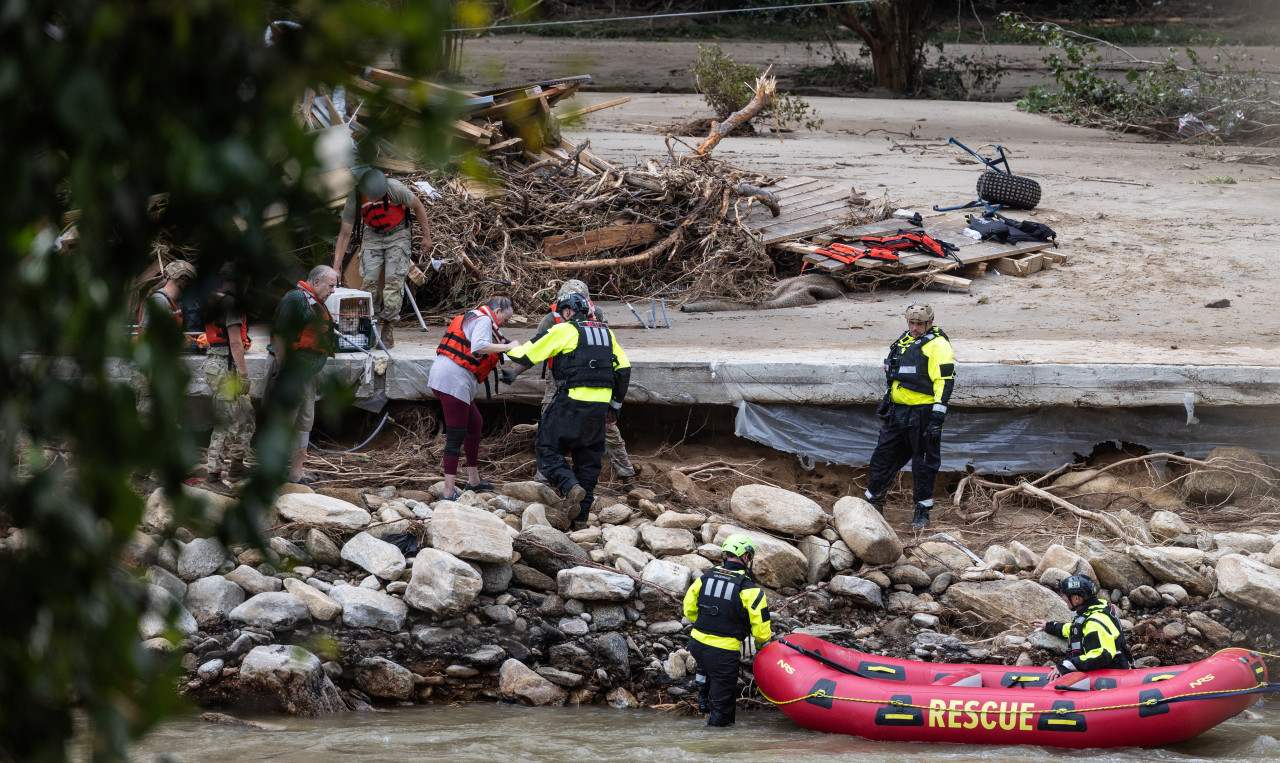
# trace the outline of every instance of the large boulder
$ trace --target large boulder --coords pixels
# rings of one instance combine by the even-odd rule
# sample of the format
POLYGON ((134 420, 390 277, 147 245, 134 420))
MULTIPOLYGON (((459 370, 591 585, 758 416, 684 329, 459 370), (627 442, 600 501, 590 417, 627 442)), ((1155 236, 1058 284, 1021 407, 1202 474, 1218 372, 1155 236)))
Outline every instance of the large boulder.
POLYGON ((432 548, 420 550, 414 561, 412 577, 404 594, 404 601, 414 608, 428 612, 438 617, 449 616, 463 612, 469 607, 483 588, 483 579, 480 573, 465 562, 445 552, 432 548))
POLYGON ((655 556, 681 555, 693 552, 697 546, 693 534, 687 529, 664 528, 651 524, 647 524, 641 528, 639 533, 645 544, 655 556))
POLYGON ((866 608, 881 609, 884 605, 882 592, 879 586, 869 580, 855 576, 839 575, 832 578, 827 589, 833 594, 850 599, 855 605, 866 608))
POLYGON ((1069 472, 1056 479, 1047 491, 1085 509, 1096 511, 1109 511, 1128 510, 1132 512, 1142 512, 1152 509, 1174 511, 1183 511, 1186 507, 1177 493, 1165 487, 1142 484, 1142 479, 1136 475, 1126 476, 1113 471, 1100 472, 1091 468, 1088 470, 1069 472))
POLYGON ((1235 471, 1198 467, 1189 474, 1184 482, 1184 487, 1190 499, 1203 503, 1216 504, 1255 495, 1262 495, 1268 492, 1269 486, 1266 479, 1276 477, 1275 470, 1271 469, 1256 452, 1242 447, 1224 446, 1213 449, 1204 460, 1216 461, 1218 465, 1231 468, 1235 471))
POLYGON ((342 613, 342 606, 322 591, 300 580, 293 578, 285 578, 284 583, 285 589, 303 601, 311 615, 312 619, 318 621, 327 621, 335 618, 342 613))
POLYGON ((372 656, 362 660, 355 666, 354 677, 356 685, 370 696, 389 699, 408 700, 413 697, 414 689, 413 675, 410 670, 392 661, 380 656, 372 656))
POLYGON ((1214 539, 1219 549, 1232 549, 1245 554, 1254 553, 1267 554, 1275 544, 1270 536, 1258 533, 1236 532, 1214 533, 1214 539))
POLYGON ((184 545, 178 556, 177 567, 178 576, 188 582, 196 579, 213 575, 227 559, 226 550, 217 538, 196 538, 184 545))
POLYGON ((148 587, 148 607, 138 621, 138 629, 144 640, 168 635, 171 628, 184 636, 192 636, 199 630, 198 622, 189 611, 183 607, 175 597, 165 589, 152 583, 148 587))
POLYGON ((903 546, 896 533, 877 510, 864 500, 853 496, 845 496, 834 505, 833 514, 837 532, 857 557, 870 566, 895 562, 903 552, 903 546))
POLYGON ((559 595, 566 599, 576 599, 584 601, 624 601, 631 597, 635 588, 635 581, 629 576, 592 567, 581 566, 559 571, 556 577, 559 595))
POLYGON ((235 569, 225 575, 226 579, 230 580, 251 596, 263 593, 280 591, 283 586, 281 580, 275 577, 264 575, 255 568, 242 564, 235 569))
POLYGON ((525 702, 535 706, 563 706, 569 694, 562 688, 543 677, 514 658, 508 658, 499 668, 499 693, 508 698, 525 702))
POLYGON ((345 711, 346 707, 337 689, 323 669, 320 659, 301 647, 289 645, 257 646, 246 655, 240 667, 239 678, 245 688, 260 693, 282 711, 295 716, 313 717, 345 711))
POLYGON ((744 485, 735 489, 730 499, 730 506, 733 515, 744 522, 773 531, 800 536, 818 534, 826 525, 827 515, 817 503, 806 497, 784 489, 766 485, 744 485))
POLYGON ((341 551, 337 544, 326 534, 317 528, 310 528, 307 533, 304 544, 307 554, 311 556, 315 562, 335 566, 342 565, 341 551))
POLYGON ((400 579, 406 567, 406 558, 397 546, 374 537, 366 532, 360 532, 354 536, 342 547, 341 558, 384 580, 392 581, 400 579))
POLYGON ((1239 554, 1229 554, 1220 559, 1216 568, 1218 590, 1226 597, 1238 603, 1275 615, 1280 615, 1280 570, 1239 554))
POLYGON ((202 627, 212 626, 225 621, 233 610, 245 601, 245 591, 236 584, 220 575, 213 575, 192 581, 188 586, 184 600, 184 605, 202 627))
POLYGON ((356 628, 374 628, 391 632, 397 632, 403 629, 408 613, 408 607, 404 601, 384 593, 356 586, 345 585, 333 587, 329 592, 330 598, 342 607, 342 621, 345 626, 356 628))
POLYGON ((812 535, 801 539, 797 546, 799 551, 804 554, 808 562, 808 568, 805 581, 812 584, 828 579, 832 570, 831 557, 831 545, 829 541, 819 535, 812 535))
POLYGON ((590 559, 585 551, 562 532, 552 527, 544 526, 532 526, 522 531, 514 541, 514 550, 520 554, 524 563, 545 574, 553 577, 561 570, 570 568, 590 559))
POLYGON ((1057 594, 1031 580, 1002 580, 975 582, 961 582, 952 584, 942 596, 941 604, 956 610, 975 614, 985 630, 1001 630, 1013 627, 1021 622, 1037 619, 1067 621, 1073 617, 1073 613, 1057 594))
POLYGON ((752 539, 754 550, 753 570, 756 578, 760 584, 772 589, 784 587, 798 587, 804 585, 808 569, 808 560, 803 554, 790 544, 760 532, 747 530, 730 525, 722 525, 715 534, 712 541, 718 548, 728 536, 735 533, 743 533, 752 539))
POLYGON ((459 558, 490 563, 511 563, 513 546, 507 525, 495 515, 483 510, 451 502, 441 502, 435 506, 430 528, 430 538, 432 547, 459 558))
POLYGON ((1192 533, 1191 529, 1178 513, 1164 510, 1154 512, 1148 522, 1149 528, 1154 538, 1159 541, 1166 541, 1192 533))
POLYGON ((553 488, 544 483, 531 480, 528 481, 504 483, 499 489, 500 494, 511 497, 529 504, 538 503, 548 505, 557 504, 561 500, 553 488))
POLYGON ((921 562, 921 566, 927 567, 940 563, 955 572, 960 572, 979 564, 962 550, 951 543, 939 541, 924 541, 919 544, 912 555, 921 562))
POLYGON ((642 581, 657 586, 657 590, 650 586, 640 586, 639 594, 642 598, 653 599, 661 598, 661 591, 665 591, 675 596, 678 601, 682 599, 691 582, 692 570, 688 567, 668 560, 654 559, 644 566, 640 576, 642 581))
POLYGON ((311 623, 310 611, 302 599, 291 593, 285 592, 266 592, 252 597, 231 611, 229 617, 232 622, 242 625, 256 627, 274 631, 279 630, 290 630, 311 623))
POLYGON ((1076 550, 1092 568, 1102 589, 1108 591, 1118 589, 1124 593, 1140 586, 1155 586, 1155 580, 1142 565, 1131 557, 1108 548, 1102 542, 1087 536, 1080 536, 1076 542, 1076 550))
POLYGON ((330 525, 349 530, 359 530, 370 524, 371 516, 368 511, 344 500, 320 494, 293 493, 280 496, 276 499, 275 508, 281 517, 288 521, 316 525, 330 525))
POLYGON ((1098 580, 1095 572, 1089 563, 1078 554, 1059 544, 1053 544, 1046 550, 1037 567, 1033 570, 1032 575, 1039 579, 1047 569, 1052 568, 1064 570, 1071 574, 1084 574, 1096 582, 1098 580))
POLYGON ((1129 546, 1126 552, 1137 561, 1159 582, 1177 583, 1192 593, 1201 596, 1207 596, 1213 591, 1213 582, 1187 564, 1158 548, 1151 548, 1139 546, 1129 546))

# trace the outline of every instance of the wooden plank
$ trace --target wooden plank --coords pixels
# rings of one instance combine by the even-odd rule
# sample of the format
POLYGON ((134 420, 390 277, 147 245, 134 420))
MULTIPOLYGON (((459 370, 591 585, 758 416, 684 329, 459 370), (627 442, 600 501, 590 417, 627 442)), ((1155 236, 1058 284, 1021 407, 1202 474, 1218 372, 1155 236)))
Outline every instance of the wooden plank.
POLYGON ((595 112, 630 102, 633 99, 629 96, 605 102, 581 109, 562 113, 556 116, 561 120, 573 120, 595 112))
POLYGON ((824 197, 834 194, 847 197, 850 195, 848 189, 827 184, 813 184, 791 189, 790 193, 786 192, 775 194, 781 203, 799 204, 816 197, 824 197))
POLYGON ((478 97, 473 93, 423 80, 419 80, 386 70, 356 65, 351 67, 357 72, 357 76, 367 80, 395 87, 408 89, 421 86, 441 95, 452 95, 470 98, 478 97))
POLYGON ((792 216, 783 216, 770 223, 745 226, 750 230, 768 233, 787 229, 796 225, 804 225, 818 218, 829 220, 831 225, 837 225, 848 208, 844 202, 833 202, 826 205, 808 210, 803 213, 792 216))
POLYGON ((1048 263, 1057 264, 1061 264, 1066 262, 1070 258, 1069 254, 1055 249, 1053 250, 1045 249, 1042 253, 1048 263))
POLYGON ((774 218, 768 208, 758 204, 754 205, 751 211, 745 217, 739 218, 748 223, 754 221, 775 222, 786 219, 800 216, 810 210, 835 202, 839 202, 848 205, 848 192, 837 189, 827 191, 821 194, 808 195, 805 199, 798 201, 783 198, 779 199, 781 214, 778 218, 774 218))
POLYGON ((638 223, 591 230, 575 234, 550 236, 543 239, 543 251, 545 256, 551 259, 562 259, 581 254, 592 254, 603 250, 649 243, 656 239, 656 225, 646 223, 642 224, 638 223))
POLYGON ((423 167, 414 161, 378 156, 372 160, 373 166, 387 171, 406 174, 424 171, 423 167))
POLYGON ((772 185, 763 187, 766 190, 775 193, 803 185, 820 182, 815 178, 804 176, 794 176, 785 178, 772 185))
POLYGON ((853 227, 839 228, 828 232, 829 235, 845 241, 858 241, 862 236, 877 235, 882 235, 895 232, 904 225, 902 220, 890 219, 853 227))
POLYGON ((1018 277, 1025 277, 1042 269, 1044 265, 1044 257, 1036 253, 996 259, 991 266, 998 272, 1007 275, 1018 277))
POLYGON ((759 231, 757 240, 761 243, 766 245, 797 238, 826 230, 840 223, 838 219, 822 218, 814 218, 814 222, 803 222, 789 228, 766 232, 759 231))
POLYGON ((520 137, 513 137, 499 143, 490 145, 484 148, 485 153, 491 153, 506 148, 515 146, 522 143, 523 139, 520 137))
POLYGON ((966 278, 940 273, 927 276, 930 280, 930 286, 942 288, 949 291, 968 291, 971 284, 971 280, 966 278))

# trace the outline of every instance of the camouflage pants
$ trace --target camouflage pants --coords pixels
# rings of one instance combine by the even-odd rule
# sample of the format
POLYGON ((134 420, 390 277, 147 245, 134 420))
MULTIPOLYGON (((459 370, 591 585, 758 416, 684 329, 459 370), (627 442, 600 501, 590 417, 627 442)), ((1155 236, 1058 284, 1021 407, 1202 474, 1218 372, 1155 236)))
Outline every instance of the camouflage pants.
POLYGON ((240 391, 238 374, 229 365, 227 355, 209 355, 203 364, 202 374, 211 391, 215 423, 207 454, 207 467, 210 475, 220 474, 224 467, 224 460, 244 461, 250 452, 250 444, 256 428, 254 412, 247 390, 240 391))
MULTIPOLYGON (((604 460, 609 463, 615 479, 629 479, 636 476, 635 469, 626 450, 626 445, 616 422, 607 422, 605 429, 605 449, 604 460)), ((540 411, 544 413, 556 395, 556 385, 549 381, 545 389, 540 411)))
POLYGON ((374 295, 375 317, 385 321, 397 321, 401 312, 403 284, 410 268, 410 232, 405 228, 397 228, 394 232, 385 235, 366 229, 361 246, 359 271, 362 281, 361 289, 374 295), (379 300, 378 280, 381 273, 384 283, 379 300))

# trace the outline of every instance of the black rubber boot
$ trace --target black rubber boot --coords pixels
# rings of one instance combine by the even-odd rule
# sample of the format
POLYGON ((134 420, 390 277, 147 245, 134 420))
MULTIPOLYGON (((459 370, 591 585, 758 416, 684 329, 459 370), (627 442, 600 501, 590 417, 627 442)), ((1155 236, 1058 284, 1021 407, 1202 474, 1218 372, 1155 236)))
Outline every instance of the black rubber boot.
POLYGON ((913 518, 910 527, 919 530, 923 529, 930 524, 930 508, 916 503, 914 510, 913 518))
POLYGON ((709 684, 705 675, 701 673, 696 673, 695 677, 698 690, 698 712, 701 714, 706 714, 710 712, 709 692, 709 684))

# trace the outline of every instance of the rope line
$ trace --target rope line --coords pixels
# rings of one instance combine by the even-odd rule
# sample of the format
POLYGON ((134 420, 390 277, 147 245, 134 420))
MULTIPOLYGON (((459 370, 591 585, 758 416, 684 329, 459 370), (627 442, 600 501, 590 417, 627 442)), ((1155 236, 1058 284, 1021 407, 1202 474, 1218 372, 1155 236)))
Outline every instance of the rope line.
MULTIPOLYGON (((995 709, 978 711, 985 714, 1006 715, 1043 715, 1048 714, 1059 715, 1145 707, 1211 697, 1280 692, 1280 682, 1260 682, 1246 689, 1232 689, 1201 691, 1161 698, 1109 706, 1071 709, 1065 708, 1050 709, 1008 710, 995 709)), ((936 711, 941 708, 892 700, 852 697, 843 697, 830 694, 821 689, 803 696, 788 700, 774 700, 757 687, 757 691, 772 704, 781 706, 816 698, 936 711)), ((797 646, 780 638, 780 642, 812 659, 809 650, 797 646)), ((1280 659, 1280 655, 1253 650, 1244 650, 1256 655, 1280 659)), ((1226 650, 1215 651, 1214 656, 1226 650)))
POLYGON ((490 32, 526 28, 560 25, 574 25, 662 19, 768 11, 772 12, 798 9, 869 4, 880 0, 839 0, 832 2, 821 2, 779 6, 658 14, 636 16, 535 22, 479 27, 452 28, 444 31, 447 33, 490 32))

